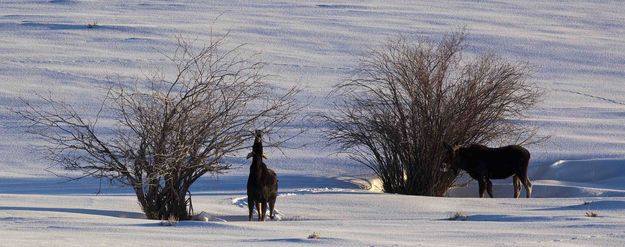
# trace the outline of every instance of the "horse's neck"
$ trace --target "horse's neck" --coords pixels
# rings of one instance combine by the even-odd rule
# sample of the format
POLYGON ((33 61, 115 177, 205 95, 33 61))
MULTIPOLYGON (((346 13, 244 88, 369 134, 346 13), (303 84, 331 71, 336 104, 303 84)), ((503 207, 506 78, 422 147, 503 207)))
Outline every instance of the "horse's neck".
POLYGON ((263 170, 266 169, 265 165, 263 164, 262 159, 263 148, 262 143, 260 139, 256 138, 252 149, 253 156, 252 158, 252 162, 250 170, 250 174, 259 179, 262 177, 263 170))
POLYGON ((262 173, 265 168, 262 161, 262 156, 260 155, 254 155, 250 169, 250 174, 258 179, 262 176, 262 173))

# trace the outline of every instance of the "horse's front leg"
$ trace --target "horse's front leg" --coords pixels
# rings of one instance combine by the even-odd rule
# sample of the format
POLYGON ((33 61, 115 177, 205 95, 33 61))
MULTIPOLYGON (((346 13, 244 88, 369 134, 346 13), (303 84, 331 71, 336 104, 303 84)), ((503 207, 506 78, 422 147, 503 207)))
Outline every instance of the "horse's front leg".
POLYGON ((261 221, 262 218, 261 217, 262 213, 261 215, 261 205, 260 201, 257 201, 255 204, 258 215, 258 221, 261 221))
POLYGON ((248 197, 248 201, 247 199, 248 205, 248 209, 249 213, 248 216, 248 221, 251 221, 252 219, 254 205, 254 201, 253 200, 249 198, 249 195, 248 197))
POLYGON ((521 183, 520 180, 517 175, 514 175, 513 178, 514 196, 514 198, 519 198, 520 194, 521 187, 521 183))
POLYGON ((262 218, 261 216, 262 221, 265 221, 266 216, 267 206, 268 205, 267 202, 265 202, 261 203, 262 218))
POLYGON ((482 198, 484 197, 484 195, 486 188, 486 183, 484 179, 483 178, 478 180, 479 190, 479 197, 482 198))
POLYGON ((490 198, 494 198, 493 195, 492 187, 492 183, 489 178, 485 178, 486 182, 486 188, 487 192, 490 197, 490 198))

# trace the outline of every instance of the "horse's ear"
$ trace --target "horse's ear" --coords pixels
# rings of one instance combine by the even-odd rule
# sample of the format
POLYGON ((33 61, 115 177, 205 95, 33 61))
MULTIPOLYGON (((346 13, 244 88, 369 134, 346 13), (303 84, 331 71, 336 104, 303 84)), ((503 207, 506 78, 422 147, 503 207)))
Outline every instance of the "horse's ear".
POLYGON ((248 159, 252 157, 253 156, 253 152, 251 152, 247 155, 246 159, 248 159))

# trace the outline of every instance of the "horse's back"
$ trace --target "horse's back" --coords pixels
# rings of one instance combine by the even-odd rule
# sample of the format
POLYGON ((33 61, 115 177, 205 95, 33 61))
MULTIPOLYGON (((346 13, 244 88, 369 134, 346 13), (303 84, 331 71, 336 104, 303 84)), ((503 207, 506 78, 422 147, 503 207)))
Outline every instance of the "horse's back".
POLYGON ((519 145, 508 145, 510 146, 499 147, 501 148, 496 148, 494 149, 498 152, 503 153, 503 156, 507 156, 511 159, 513 159, 521 161, 529 161, 530 157, 531 156, 529 151, 523 147, 519 145))
POLYGON ((514 160, 530 160, 530 152, 522 146, 518 145, 512 145, 494 148, 492 148, 482 145, 474 144, 469 146, 469 150, 474 153, 476 157, 484 159, 492 159, 493 162, 501 161, 514 160))
POLYGON ((507 178, 515 174, 526 170, 530 158, 530 154, 528 150, 519 145, 512 145, 495 148, 491 148, 481 145, 471 145, 470 148, 474 153, 475 161, 480 164, 484 165, 490 177, 494 179, 502 179, 507 178))

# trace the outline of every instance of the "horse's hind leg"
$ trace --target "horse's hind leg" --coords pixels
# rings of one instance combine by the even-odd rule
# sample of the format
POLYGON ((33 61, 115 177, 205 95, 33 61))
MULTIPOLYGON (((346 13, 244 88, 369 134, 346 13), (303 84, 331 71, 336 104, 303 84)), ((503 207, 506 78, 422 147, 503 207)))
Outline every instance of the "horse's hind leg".
POLYGON ((529 198, 531 197, 532 191, 532 184, 529 179, 527 173, 528 168, 529 160, 525 160, 527 161, 524 161, 522 168, 519 175, 520 175, 519 178, 521 182, 524 186, 526 191, 526 197, 529 198))
POLYGON ((514 198, 519 198, 521 189, 521 184, 520 180, 517 175, 514 175, 513 178, 514 196, 514 198))
POLYGON ((492 183, 490 180, 491 179, 486 179, 486 183, 487 187, 486 188, 487 192, 491 199, 492 197, 493 199, 492 183))
POLYGON ((526 192, 526 197, 529 198, 531 197, 532 191, 532 185, 528 177, 526 176, 525 176, 520 179, 522 184, 524 185, 526 192))
POLYGON ((275 196, 271 198, 269 202, 270 216, 269 214, 270 219, 274 219, 275 215, 274 209, 275 207, 276 198, 275 196))

